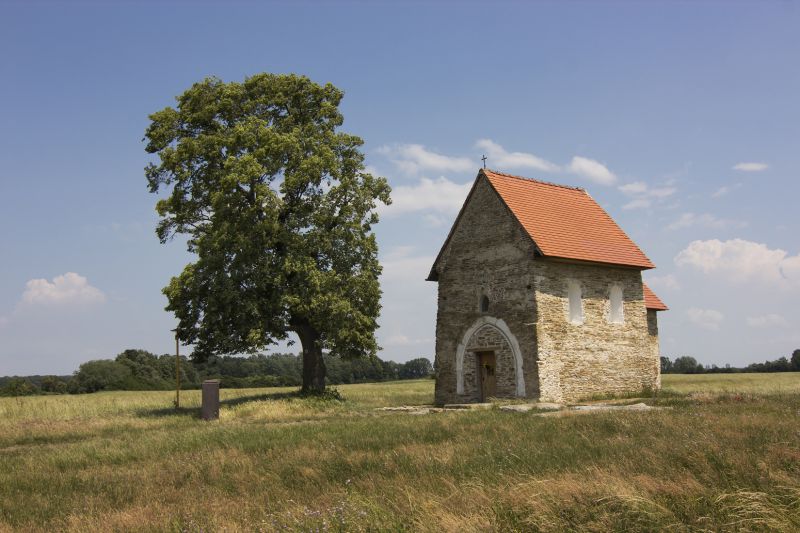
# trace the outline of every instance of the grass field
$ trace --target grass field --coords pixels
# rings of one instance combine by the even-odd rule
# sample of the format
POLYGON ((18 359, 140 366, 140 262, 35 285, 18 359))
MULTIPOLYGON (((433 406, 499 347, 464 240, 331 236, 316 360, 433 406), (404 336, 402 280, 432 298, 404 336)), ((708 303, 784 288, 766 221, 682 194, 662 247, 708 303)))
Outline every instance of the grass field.
POLYGON ((665 393, 646 402, 670 409, 641 412, 603 412, 555 418, 493 410, 412 415, 377 411, 375 407, 432 402, 432 380, 338 387, 346 401, 302 399, 288 395, 292 389, 224 390, 220 421, 206 423, 197 419, 198 391, 183 392, 183 411, 172 410, 170 392, 119 392, 77 396, 0 398, 0 529, 55 530, 256 530, 563 531, 567 530, 686 531, 800 531, 800 374, 664 375, 665 393))

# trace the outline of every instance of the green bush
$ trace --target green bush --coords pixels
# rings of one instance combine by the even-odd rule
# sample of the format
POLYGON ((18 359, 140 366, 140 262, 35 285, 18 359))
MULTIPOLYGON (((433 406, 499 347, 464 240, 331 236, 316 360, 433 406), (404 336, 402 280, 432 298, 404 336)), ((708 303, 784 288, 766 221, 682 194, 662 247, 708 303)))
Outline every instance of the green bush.
POLYGON ((86 393, 104 390, 121 390, 131 383, 132 374, 129 367, 119 362, 110 360, 94 360, 82 364, 79 368, 70 384, 70 392, 79 393, 86 393))
POLYGON ((67 381, 57 376, 50 375, 42 378, 41 383, 41 391, 45 393, 62 394, 67 392, 67 381))
POLYGON ((9 380, 0 390, 0 395, 5 396, 26 396, 38 394, 41 392, 39 388, 24 378, 14 377, 9 380))

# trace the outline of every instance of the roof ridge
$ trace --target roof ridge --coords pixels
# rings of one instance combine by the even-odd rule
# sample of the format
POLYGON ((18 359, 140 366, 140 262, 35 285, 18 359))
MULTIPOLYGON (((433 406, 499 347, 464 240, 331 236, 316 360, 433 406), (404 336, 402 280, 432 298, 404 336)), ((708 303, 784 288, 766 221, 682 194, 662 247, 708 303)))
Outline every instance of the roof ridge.
POLYGON ((528 182, 532 182, 555 187, 564 188, 570 190, 575 190, 585 192, 587 191, 582 187, 578 187, 560 184, 552 182, 531 178, 511 174, 491 169, 485 168, 480 171, 487 171, 497 175, 516 179, 528 182))

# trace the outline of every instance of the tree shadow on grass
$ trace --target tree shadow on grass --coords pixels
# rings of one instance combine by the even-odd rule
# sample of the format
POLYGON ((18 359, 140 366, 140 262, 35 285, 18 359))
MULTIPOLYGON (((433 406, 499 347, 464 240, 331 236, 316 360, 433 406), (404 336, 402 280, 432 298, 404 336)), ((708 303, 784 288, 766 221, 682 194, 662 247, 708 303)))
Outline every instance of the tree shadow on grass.
POLYGON ((136 411, 137 416, 144 417, 154 417, 158 418, 165 417, 176 417, 180 416, 200 419, 200 407, 182 407, 178 408, 174 407, 168 407, 152 409, 140 409, 136 411))
MULTIPOLYGON (((73 432, 60 434, 47 434, 23 435, 10 441, 6 444, 0 445, 0 454, 9 456, 13 454, 19 455, 27 452, 31 449, 42 446, 69 444, 80 442, 88 439, 85 433, 73 432)), ((101 432, 92 432, 91 435, 99 434, 101 432)))
MULTIPOLYGON (((295 391, 265 393, 226 399, 220 401, 220 407, 233 407, 244 404, 254 402, 272 400, 293 400, 313 399, 318 397, 311 395, 304 394, 299 389, 295 391)), ((182 416, 200 419, 201 409, 199 406, 195 407, 184 407, 176 408, 175 406, 153 409, 142 409, 137 411, 137 415, 145 417, 169 417, 182 416)))
POLYGON ((276 392, 259 394, 232 398, 220 401, 221 406, 227 406, 232 407, 252 402, 271 400, 281 400, 304 399, 308 398, 310 396, 303 394, 299 389, 295 391, 285 392, 276 392))

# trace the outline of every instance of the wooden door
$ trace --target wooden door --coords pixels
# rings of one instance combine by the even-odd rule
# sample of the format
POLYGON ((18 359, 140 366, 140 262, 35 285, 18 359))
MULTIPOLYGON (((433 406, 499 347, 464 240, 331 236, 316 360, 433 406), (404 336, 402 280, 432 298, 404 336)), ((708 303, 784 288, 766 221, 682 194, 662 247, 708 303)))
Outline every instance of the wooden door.
POLYGON ((485 401, 492 397, 496 397, 496 379, 495 374, 496 360, 494 352, 478 352, 478 359, 480 371, 481 400, 485 401))

